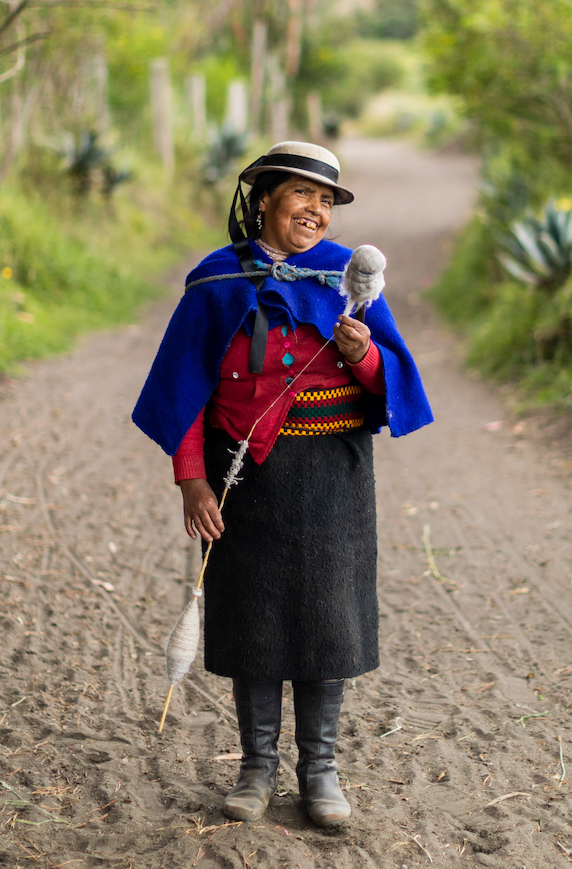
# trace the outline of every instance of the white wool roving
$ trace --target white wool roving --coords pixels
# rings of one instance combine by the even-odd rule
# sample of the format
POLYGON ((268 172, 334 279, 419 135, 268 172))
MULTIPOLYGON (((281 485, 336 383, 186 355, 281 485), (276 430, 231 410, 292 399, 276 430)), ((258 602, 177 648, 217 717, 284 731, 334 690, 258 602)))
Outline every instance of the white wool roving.
POLYGON ((197 654, 200 630, 200 624, 197 597, 194 593, 192 600, 186 605, 172 630, 168 640, 165 653, 167 674, 171 686, 179 682, 188 671, 197 654))
POLYGON ((385 280, 383 274, 387 261, 382 252, 373 245, 362 245, 355 249, 343 273, 339 288, 340 294, 348 300, 343 314, 348 317, 354 306, 356 310, 364 306, 369 307, 381 294, 385 286, 385 280))

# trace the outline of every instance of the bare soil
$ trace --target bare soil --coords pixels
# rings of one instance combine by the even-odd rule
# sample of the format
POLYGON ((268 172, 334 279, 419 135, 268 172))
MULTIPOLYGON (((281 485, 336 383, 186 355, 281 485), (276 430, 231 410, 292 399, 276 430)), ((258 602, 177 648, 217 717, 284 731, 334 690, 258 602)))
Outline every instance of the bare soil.
POLYGON ((0 400, 0 867, 116 867, 120 869, 278 869, 349 869, 478 866, 529 869, 567 866, 572 855, 571 799, 572 605, 570 529, 572 493, 566 459, 531 435, 526 423, 512 421, 491 389, 462 372, 454 339, 441 327, 419 295, 443 266, 453 233, 465 220, 474 195, 476 164, 464 155, 418 152, 401 142, 342 142, 345 181, 358 193, 355 207, 340 211, 337 230, 342 243, 376 243, 388 255, 388 298, 421 369, 437 423, 399 440, 376 438, 382 666, 348 684, 340 727, 339 766, 354 815, 339 830, 320 831, 306 817, 296 793, 292 703, 287 685, 282 739, 281 787, 263 820, 254 826, 225 823, 221 803, 237 774, 239 746, 228 681, 205 673, 199 658, 176 691, 163 735, 156 731, 167 687, 163 657, 164 642, 187 597, 199 561, 198 548, 187 541, 168 459, 130 423, 130 413, 192 259, 183 266, 170 299, 150 309, 142 324, 87 339, 69 356, 28 367, 24 378, 2 384, 0 400))

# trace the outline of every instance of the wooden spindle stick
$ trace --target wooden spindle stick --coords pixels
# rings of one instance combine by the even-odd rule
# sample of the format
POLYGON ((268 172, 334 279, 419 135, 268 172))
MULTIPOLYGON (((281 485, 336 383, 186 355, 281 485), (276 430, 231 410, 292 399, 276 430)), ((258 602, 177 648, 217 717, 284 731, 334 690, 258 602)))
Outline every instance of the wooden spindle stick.
POLYGON ((158 730, 159 733, 161 733, 163 729, 164 724, 170 703, 173 691, 174 685, 170 685, 164 707, 163 711, 158 730))

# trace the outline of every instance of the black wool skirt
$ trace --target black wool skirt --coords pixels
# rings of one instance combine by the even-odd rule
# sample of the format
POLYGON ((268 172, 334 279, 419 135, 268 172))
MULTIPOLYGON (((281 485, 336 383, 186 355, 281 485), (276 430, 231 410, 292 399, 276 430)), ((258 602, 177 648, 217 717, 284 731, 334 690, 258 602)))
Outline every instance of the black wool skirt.
MULTIPOLYGON (((371 433, 360 429, 344 433, 313 436, 279 436, 268 458, 258 466, 248 453, 237 485, 230 489, 222 512, 226 531, 213 545, 204 581, 205 601, 205 665, 208 671, 232 678, 312 681, 353 677, 378 667, 378 608, 376 590, 376 518, 371 433)), ((236 443, 224 431, 207 427, 205 453, 208 479, 220 500, 236 443)))

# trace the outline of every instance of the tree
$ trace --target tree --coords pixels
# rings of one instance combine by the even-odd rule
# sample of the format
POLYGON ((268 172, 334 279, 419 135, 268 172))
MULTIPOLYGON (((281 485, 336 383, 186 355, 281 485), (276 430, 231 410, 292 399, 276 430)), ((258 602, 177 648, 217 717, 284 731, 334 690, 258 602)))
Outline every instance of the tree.
POLYGON ((417 33, 418 19, 418 0, 375 0, 372 7, 369 11, 358 9, 355 16, 358 35, 367 39, 390 39, 405 40, 410 39, 417 33))
POLYGON ((424 26, 424 44, 430 58, 430 83, 434 89, 460 95, 463 99, 466 113, 475 123, 483 144, 503 142, 511 148, 516 161, 529 167, 548 156, 564 167, 569 166, 572 154, 572 4, 569 0, 421 0, 424 26))

